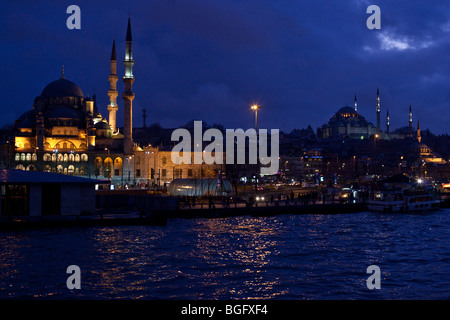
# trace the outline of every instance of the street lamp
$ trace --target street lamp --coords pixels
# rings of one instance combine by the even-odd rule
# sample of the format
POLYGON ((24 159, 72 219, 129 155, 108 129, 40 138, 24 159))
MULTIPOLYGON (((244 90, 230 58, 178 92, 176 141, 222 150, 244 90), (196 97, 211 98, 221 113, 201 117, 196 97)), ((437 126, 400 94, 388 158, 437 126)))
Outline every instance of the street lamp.
MULTIPOLYGON (((255 111, 255 126, 256 140, 257 138, 256 142, 258 142, 258 138, 257 125, 257 115, 259 108, 259 106, 255 104, 251 106, 251 109, 255 111)), ((257 177, 255 174, 255 195, 257 191, 257 177)))
POLYGON ((255 111, 255 130, 257 133, 257 115, 259 108, 259 106, 255 104, 251 106, 251 109, 255 111))

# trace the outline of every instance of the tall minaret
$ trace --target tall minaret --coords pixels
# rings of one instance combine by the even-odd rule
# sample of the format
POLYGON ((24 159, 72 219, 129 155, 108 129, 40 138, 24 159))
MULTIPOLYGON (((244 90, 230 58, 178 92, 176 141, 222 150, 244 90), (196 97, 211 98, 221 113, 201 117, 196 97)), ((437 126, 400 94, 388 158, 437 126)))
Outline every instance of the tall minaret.
POLYGON ((421 138, 420 123, 418 119, 417 132, 417 139, 419 143, 421 142, 421 138))
POLYGON ((412 117, 412 111, 411 106, 410 104, 409 113, 409 137, 412 137, 413 132, 412 117))
POLYGON ((386 123, 386 131, 389 135, 390 129, 390 120, 389 111, 387 108, 386 123))
POLYGON ((380 101, 379 90, 377 87, 377 104, 376 108, 377 124, 377 130, 379 133, 380 129, 380 111, 381 113, 380 101))
POLYGON ((118 77, 117 74, 117 60, 115 44, 115 40, 113 40, 113 45, 112 49, 110 66, 111 70, 111 73, 108 79, 110 83, 110 89, 108 92, 109 100, 109 104, 107 108, 109 115, 109 124, 114 132, 112 133, 117 133, 116 117, 116 113, 118 109, 117 100, 118 95, 117 86, 118 77))
POLYGON ((356 113, 357 111, 357 98, 355 93, 354 102, 354 109, 356 113))
POLYGON ((132 70, 134 63, 132 52, 132 45, 131 26, 130 19, 129 17, 126 38, 126 45, 124 65, 125 65, 125 75, 123 79, 125 86, 122 96, 124 100, 124 133, 123 131, 124 139, 124 150, 125 154, 131 154, 133 150, 132 127, 132 102, 135 96, 135 95, 132 91, 132 85, 135 79, 134 78, 132 70))

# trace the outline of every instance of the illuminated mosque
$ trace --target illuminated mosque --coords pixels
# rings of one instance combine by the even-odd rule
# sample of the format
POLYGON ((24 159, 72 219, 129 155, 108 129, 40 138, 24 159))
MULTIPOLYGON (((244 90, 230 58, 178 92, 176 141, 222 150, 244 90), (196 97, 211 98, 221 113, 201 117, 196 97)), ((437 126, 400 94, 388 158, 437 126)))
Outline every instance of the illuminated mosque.
POLYGON ((413 137, 412 112, 411 105, 409 111, 409 124, 407 130, 397 130, 394 132, 390 132, 390 122, 389 109, 386 113, 386 129, 381 131, 381 109, 379 88, 377 89, 376 106, 376 125, 373 124, 365 119, 358 111, 358 106, 356 94, 354 100, 354 107, 345 106, 338 110, 330 119, 327 124, 325 124, 318 129, 318 136, 321 138, 339 138, 362 139, 366 139, 377 134, 377 138, 386 140, 395 139, 403 139, 413 137))
POLYGON ((124 64, 125 68, 125 74, 123 78, 125 89, 122 95, 124 102, 124 120, 123 133, 117 128, 116 115, 119 108, 117 102, 118 93, 116 84, 118 80, 117 69, 117 57, 114 40, 110 59, 111 73, 108 79, 110 83, 108 112, 108 119, 104 118, 98 111, 94 98, 85 97, 79 86, 65 78, 63 66, 61 77, 47 85, 39 96, 35 98, 32 110, 25 112, 15 123, 15 167, 22 170, 55 172, 72 175, 111 179, 114 182, 130 182, 142 176, 139 167, 141 163, 139 160, 144 151, 133 143, 132 134, 132 103, 134 96, 132 89, 134 78, 132 70, 134 62, 132 52, 132 42, 131 27, 129 18, 126 36, 126 43, 124 64))
POLYGON ((48 84, 34 101, 33 109, 22 114, 15 123, 15 146, 14 167, 20 170, 54 172, 70 175, 109 180, 114 187, 136 187, 165 186, 175 179, 183 179, 216 178, 219 172, 225 172, 220 165, 179 164, 172 161, 171 151, 148 144, 142 147, 133 141, 132 104, 135 95, 132 88, 135 79, 133 73, 133 45, 130 20, 129 18, 126 35, 124 65, 125 65, 123 101, 124 123, 122 130, 117 126, 116 115, 119 110, 117 99, 119 95, 116 84, 118 83, 116 45, 113 41, 110 63, 110 74, 108 78, 110 85, 108 92, 109 102, 107 107, 108 118, 103 117, 98 111, 95 98, 85 97, 80 87, 66 78, 63 69, 60 78, 48 84))

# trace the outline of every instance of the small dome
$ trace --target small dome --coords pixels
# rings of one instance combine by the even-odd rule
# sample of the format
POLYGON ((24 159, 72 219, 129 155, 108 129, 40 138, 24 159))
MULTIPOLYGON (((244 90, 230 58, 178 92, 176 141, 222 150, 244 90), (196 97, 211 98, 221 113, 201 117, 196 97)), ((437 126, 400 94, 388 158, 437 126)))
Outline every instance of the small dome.
POLYGON ((26 120, 30 120, 34 121, 36 116, 35 115, 34 110, 30 110, 26 112, 21 115, 18 119, 18 121, 26 120))
POLYGON ((107 122, 103 121, 99 121, 99 122, 95 124, 95 128, 98 129, 108 130, 112 130, 110 126, 107 122))
POLYGON ((45 87, 41 94, 41 97, 84 97, 83 93, 79 86, 72 82, 63 78, 52 82, 45 87))
POLYGON ((64 105, 66 106, 61 106, 55 107, 51 109, 45 114, 46 118, 51 119, 63 118, 68 119, 66 118, 73 119, 79 119, 83 116, 76 109, 70 106, 64 105))
POLYGON ((16 122, 16 128, 34 128, 36 125, 36 120, 34 110, 30 110, 21 115, 17 121, 16 122))

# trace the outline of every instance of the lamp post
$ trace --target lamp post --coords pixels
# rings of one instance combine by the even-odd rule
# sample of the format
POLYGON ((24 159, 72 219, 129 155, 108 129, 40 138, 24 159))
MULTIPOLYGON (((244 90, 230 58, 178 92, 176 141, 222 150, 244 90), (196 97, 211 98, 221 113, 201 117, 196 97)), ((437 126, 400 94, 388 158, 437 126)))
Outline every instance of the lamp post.
MULTIPOLYGON (((259 108, 259 106, 255 104, 251 106, 251 109, 255 111, 255 128, 256 138, 256 142, 258 142, 257 124, 257 116, 259 108)), ((256 199, 257 187, 257 173, 255 173, 255 197, 256 199)))
POLYGON ((255 111, 255 130, 257 133, 257 116, 259 108, 259 106, 255 104, 251 106, 251 109, 255 111))

